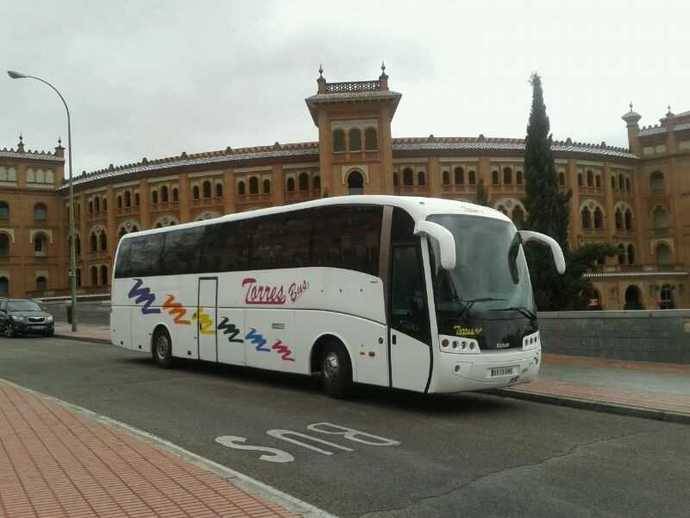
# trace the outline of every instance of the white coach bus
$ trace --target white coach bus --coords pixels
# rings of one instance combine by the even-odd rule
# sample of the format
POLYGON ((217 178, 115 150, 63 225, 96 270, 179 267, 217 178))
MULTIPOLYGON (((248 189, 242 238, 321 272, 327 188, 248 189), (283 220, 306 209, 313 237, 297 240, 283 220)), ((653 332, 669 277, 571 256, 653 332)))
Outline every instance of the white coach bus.
POLYGON ((554 240, 537 232, 519 231, 507 217, 496 210, 463 202, 429 198, 385 196, 344 196, 234 214, 213 219, 128 234, 121 239, 117 250, 112 287, 111 333, 113 345, 149 352, 160 366, 169 368, 178 357, 309 375, 319 374, 329 395, 342 396, 353 382, 431 393, 489 389, 530 381, 538 374, 541 361, 541 346, 531 284, 522 244, 530 239, 550 246, 559 272, 566 270, 562 251, 554 240))

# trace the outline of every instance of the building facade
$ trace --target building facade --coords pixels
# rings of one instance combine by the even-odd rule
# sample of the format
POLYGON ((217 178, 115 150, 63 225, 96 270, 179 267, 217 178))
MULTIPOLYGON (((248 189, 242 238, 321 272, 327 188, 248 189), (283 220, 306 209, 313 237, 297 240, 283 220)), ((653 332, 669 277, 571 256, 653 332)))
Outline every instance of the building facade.
MULTIPOLYGON (((113 256, 120 236, 132 231, 218 216, 224 214, 330 196, 353 194, 391 194, 429 196, 475 201, 480 183, 488 195, 489 203, 519 223, 524 217, 524 139, 450 137, 392 138, 391 123, 402 95, 389 89, 385 68, 377 80, 328 83, 320 70, 316 93, 305 101, 318 131, 318 141, 223 150, 140 161, 83 174, 74 179, 78 262, 77 279, 80 293, 108 292, 113 256)), ((567 141, 552 143, 561 188, 573 190, 569 235, 571 248, 590 242, 613 243, 620 253, 590 274, 596 290, 591 295, 592 307, 608 309, 690 307, 690 111, 676 115, 669 111, 656 126, 639 128, 640 115, 631 109, 623 117, 628 133, 629 149, 567 141)), ((59 144, 53 153, 25 152, 21 140, 17 149, 0 150, 0 292, 16 296, 54 296, 68 293, 68 185, 63 180, 64 149, 59 144)))

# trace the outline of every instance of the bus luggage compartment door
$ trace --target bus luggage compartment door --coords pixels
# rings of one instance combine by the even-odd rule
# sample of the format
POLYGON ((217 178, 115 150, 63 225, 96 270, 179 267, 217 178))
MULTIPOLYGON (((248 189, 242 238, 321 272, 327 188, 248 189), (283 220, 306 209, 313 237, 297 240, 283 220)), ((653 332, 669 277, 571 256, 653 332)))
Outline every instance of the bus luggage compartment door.
POLYGON ((198 358, 202 360, 218 362, 217 345, 217 298, 218 278, 203 277, 199 278, 198 291, 198 299, 197 308, 194 317, 194 321, 196 324, 196 334, 198 346, 198 358))

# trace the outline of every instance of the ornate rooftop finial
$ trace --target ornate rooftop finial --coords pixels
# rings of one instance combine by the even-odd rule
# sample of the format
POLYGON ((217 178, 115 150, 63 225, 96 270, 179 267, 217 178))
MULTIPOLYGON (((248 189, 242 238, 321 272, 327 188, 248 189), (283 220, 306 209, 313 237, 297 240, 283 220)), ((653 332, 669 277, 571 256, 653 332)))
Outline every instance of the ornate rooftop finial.
POLYGON ((319 74, 319 78, 323 78, 323 68, 321 63, 319 66, 319 71, 318 69, 319 74))
POLYGON ((629 104, 630 111, 632 112, 633 110, 633 105, 632 100, 629 104))
POLYGON ((24 148, 23 137, 21 130, 19 136, 19 141, 17 147, 17 151, 20 152, 24 152, 24 148))
POLYGON ((668 106, 667 104, 667 111, 666 116, 668 117, 673 116, 673 112, 672 114, 670 103, 668 106))
POLYGON ((61 137, 58 137, 58 145, 60 148, 62 143, 61 141, 61 137))
POLYGON ((383 74, 385 74, 385 70, 386 68, 385 63, 386 62, 382 61, 381 68, 383 74))

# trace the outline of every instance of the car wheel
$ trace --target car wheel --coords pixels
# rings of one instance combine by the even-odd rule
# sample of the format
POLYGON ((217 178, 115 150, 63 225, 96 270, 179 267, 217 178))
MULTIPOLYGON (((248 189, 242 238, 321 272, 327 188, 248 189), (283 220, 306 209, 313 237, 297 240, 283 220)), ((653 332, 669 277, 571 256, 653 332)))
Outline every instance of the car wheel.
POLYGON ((13 325, 9 322, 8 322, 5 327, 4 331, 4 335, 9 338, 12 338, 17 336, 17 334, 15 329, 13 325))
POLYGON ((343 346, 339 344, 327 345, 324 350, 321 363, 321 378, 324 391, 330 396, 336 398, 341 398, 345 397, 350 393, 352 386, 352 368, 349 356, 343 346))
POLYGON ((170 368, 173 366, 172 345, 171 340, 167 331, 163 329, 158 329, 154 334, 152 342, 152 354, 153 358, 160 367, 166 368, 170 368))

